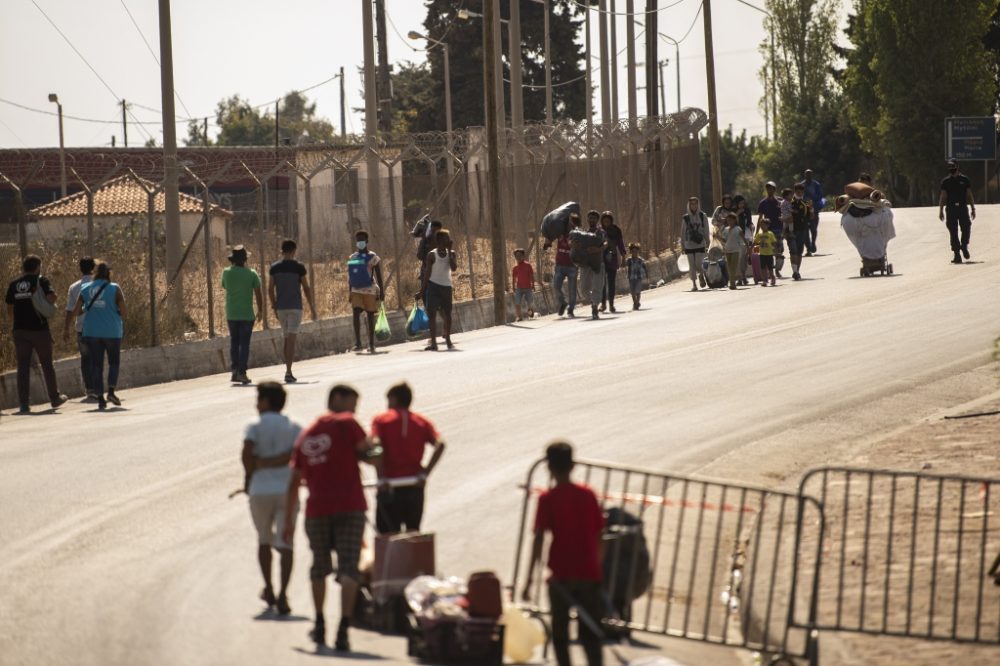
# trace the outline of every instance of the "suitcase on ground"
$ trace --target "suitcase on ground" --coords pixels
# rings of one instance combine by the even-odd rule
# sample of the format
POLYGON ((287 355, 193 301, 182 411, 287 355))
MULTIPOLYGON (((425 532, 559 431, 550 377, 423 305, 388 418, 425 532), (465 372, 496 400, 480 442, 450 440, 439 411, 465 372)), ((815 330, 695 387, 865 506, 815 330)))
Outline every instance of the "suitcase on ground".
POLYGON ((468 613, 471 618, 499 618, 503 611, 502 591, 499 579, 495 573, 490 571, 474 573, 470 576, 467 585, 468 613))
POLYGON ((759 252, 750 252, 750 262, 752 270, 753 278, 755 284, 759 284, 763 279, 759 252))

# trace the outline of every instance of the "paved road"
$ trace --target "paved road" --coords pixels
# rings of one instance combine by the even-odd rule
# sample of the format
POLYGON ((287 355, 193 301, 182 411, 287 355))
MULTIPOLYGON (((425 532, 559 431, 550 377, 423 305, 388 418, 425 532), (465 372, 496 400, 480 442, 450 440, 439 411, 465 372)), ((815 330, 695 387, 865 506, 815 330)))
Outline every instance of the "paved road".
MULTIPOLYGON (((344 355, 298 364, 299 385, 290 387, 290 415, 305 423, 319 413, 332 382, 349 381, 362 392, 360 415, 365 423, 381 406, 389 383, 405 377, 416 387, 416 408, 433 418, 451 445, 432 484, 426 524, 439 534, 439 567, 451 575, 493 567, 506 576, 511 569, 519 480, 550 438, 567 437, 587 457, 683 472, 711 472, 714 460, 742 455, 745 478, 759 478, 761 467, 786 455, 814 462, 836 459, 837 446, 922 416, 921 409, 865 410, 864 406, 985 363, 1000 326, 1000 240, 1000 209, 982 206, 974 232, 974 265, 951 266, 945 229, 931 209, 897 210, 898 239, 889 247, 897 276, 859 280, 857 256, 832 217, 824 216, 819 243, 822 255, 805 261, 803 283, 783 282, 778 288, 690 293, 684 281, 645 294, 643 311, 592 321, 541 320, 458 336, 458 352, 427 354, 415 344, 394 347, 376 357, 344 355), (838 425, 812 434, 803 425, 820 420, 838 425)), ((126 412, 96 413, 89 405, 71 404, 58 415, 4 416, 0 426, 0 662, 7 664, 236 664, 315 663, 308 640, 307 549, 300 529, 291 622, 254 621, 260 610, 254 538, 244 499, 225 499, 242 482, 238 456, 243 425, 253 417, 254 389, 230 387, 222 375, 125 392, 126 412)), ((356 633, 355 647, 394 663, 405 655, 402 642, 356 633)), ((672 642, 670 653, 690 663, 707 663, 687 646, 672 642)), ((252 371, 254 378, 280 377, 279 367, 252 371)), ((963 397, 940 395, 940 404, 963 397)))

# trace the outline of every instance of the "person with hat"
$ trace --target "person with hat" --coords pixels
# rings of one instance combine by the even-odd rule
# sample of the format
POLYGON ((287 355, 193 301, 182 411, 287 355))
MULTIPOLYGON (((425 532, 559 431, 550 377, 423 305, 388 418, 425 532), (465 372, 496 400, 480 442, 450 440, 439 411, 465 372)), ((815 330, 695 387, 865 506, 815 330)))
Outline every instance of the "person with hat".
POLYGON ((245 385, 252 383, 246 374, 248 366, 250 343, 254 322, 260 320, 263 309, 263 298, 259 274, 253 269, 246 267, 248 252, 243 245, 237 245, 232 250, 228 258, 232 265, 223 270, 221 279, 222 287, 226 291, 225 308, 230 337, 231 382, 245 385), (253 306, 256 300, 256 312, 253 306))
POLYGON ((775 234, 776 238, 773 253, 775 264, 774 268, 776 277, 781 278, 781 269, 784 263, 784 255, 783 240, 780 233, 781 227, 781 205, 775 194, 777 187, 774 181, 768 181, 765 186, 766 196, 759 203, 757 208, 758 218, 758 228, 762 220, 767 220, 769 229, 775 234))
POLYGON ((953 159, 949 159, 946 164, 950 175, 942 180, 939 201, 939 219, 945 222, 950 235, 951 248, 954 254, 952 263, 960 264, 971 258, 968 248, 971 231, 971 224, 976 216, 971 180, 960 172, 957 162, 953 159))
POLYGON ((805 256, 811 256, 816 253, 816 240, 818 233, 819 212, 825 207, 826 203, 821 184, 813 178, 813 173, 812 169, 805 169, 804 174, 804 179, 796 185, 802 185, 804 189, 804 199, 811 202, 811 211, 807 221, 808 233, 808 239, 805 256))

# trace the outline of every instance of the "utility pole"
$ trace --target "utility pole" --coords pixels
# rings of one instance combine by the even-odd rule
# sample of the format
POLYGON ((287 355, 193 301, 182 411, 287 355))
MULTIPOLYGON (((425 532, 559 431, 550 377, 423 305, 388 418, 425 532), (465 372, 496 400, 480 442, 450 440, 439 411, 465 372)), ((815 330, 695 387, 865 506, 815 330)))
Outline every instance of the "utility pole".
POLYGON ((506 323, 505 262, 506 248, 501 209, 500 192, 499 134, 496 92, 496 87, 488 84, 496 78, 498 61, 488 55, 494 52, 499 39, 497 4, 488 0, 484 4, 483 35, 484 87, 486 91, 485 118, 487 149, 487 191, 491 236, 494 318, 495 325, 502 325, 506 323))
POLYGON ((208 117, 205 117, 203 127, 203 143, 206 148, 209 144, 208 133, 208 117))
POLYGON ((617 122, 619 118, 619 111, 618 60, 617 37, 616 14, 616 5, 615 0, 610 0, 610 44, 611 72, 610 80, 611 90, 611 111, 613 120, 617 122))
POLYGON ((705 41, 706 69, 708 89, 709 120, 710 168, 712 180, 712 205, 721 202, 722 189, 720 153, 716 92, 713 39, 712 32, 711 0, 703 0, 703 10, 705 41))
POLYGON ((378 67, 377 74, 378 88, 377 92, 378 98, 378 121, 379 129, 385 134, 391 133, 392 125, 392 102, 391 79, 389 67, 386 23, 385 0, 375 0, 375 12, 376 32, 378 44, 378 67))
POLYGON ((660 112, 658 106, 656 64, 658 60, 658 42, 657 21, 658 13, 657 0, 647 0, 646 7, 645 37, 646 53, 646 66, 645 70, 646 88, 647 116, 658 117, 660 112))
MULTIPOLYGON (((495 72, 493 80, 496 96, 495 106, 500 129, 506 127, 506 117, 503 82, 502 47, 501 30, 501 21, 500 0, 484 0, 484 6, 488 3, 493 5, 493 13, 492 22, 495 38, 493 42, 493 51, 495 72)), ((484 13, 484 25, 487 19, 484 13)))
POLYGON ((669 62, 668 58, 658 62, 658 69, 660 89, 660 105, 664 112, 666 108, 665 95, 665 89, 663 69, 669 62))
POLYGON ((342 65, 339 72, 340 84, 340 117, 341 135, 342 139, 346 139, 346 111, 345 92, 344 69, 342 65))
POLYGON ((585 108, 586 118, 588 125, 588 152, 590 144, 590 128, 593 121, 593 94, 592 69, 591 24, 590 16, 591 11, 589 0, 585 10, 585 49, 586 53, 585 58, 585 83, 586 93, 585 108))
POLYGON ((164 188, 165 208, 166 263, 168 280, 176 274, 176 278, 170 296, 171 309, 178 315, 183 314, 183 276, 180 271, 181 249, 177 155, 172 54, 172 39, 170 5, 170 0, 159 0, 159 27, 161 83, 161 96, 163 131, 164 188))
MULTIPOLYGON (((374 43, 373 45, 374 31, 371 0, 361 0, 363 8, 364 54, 365 121, 366 170, 367 212, 368 229, 376 233, 377 212, 379 207, 378 176, 379 160, 376 152, 377 112, 377 100, 374 43)), ((314 251, 310 247, 310 254, 314 251)))
POLYGON ((627 24, 626 22, 627 73, 628 117, 633 130, 637 121, 637 102, 636 83, 635 32, 634 0, 626 0, 627 24))
POLYGON ((125 98, 121 101, 122 111, 122 117, 123 139, 123 143, 125 147, 128 147, 127 124, 126 115, 126 111, 127 107, 125 98))
POLYGON ((545 76, 545 101, 546 123, 551 126, 554 122, 553 113, 553 102, 551 50, 550 19, 550 0, 543 0, 544 8, 544 30, 545 76))
POLYGON ((516 130, 522 129, 524 121, 522 75, 522 52, 520 14, 520 0, 510 0, 509 6, 510 10, 510 15, 508 27, 510 68, 511 68, 511 109, 512 127, 516 130))
POLYGON ((275 141, 275 148, 277 149, 279 145, 280 138, 279 119, 279 101, 275 101, 275 119, 274 123, 275 141))
POLYGON ((599 11, 598 15, 599 29, 600 71, 601 101, 602 123, 609 123, 612 119, 609 61, 607 7, 607 0, 599 0, 599 11))

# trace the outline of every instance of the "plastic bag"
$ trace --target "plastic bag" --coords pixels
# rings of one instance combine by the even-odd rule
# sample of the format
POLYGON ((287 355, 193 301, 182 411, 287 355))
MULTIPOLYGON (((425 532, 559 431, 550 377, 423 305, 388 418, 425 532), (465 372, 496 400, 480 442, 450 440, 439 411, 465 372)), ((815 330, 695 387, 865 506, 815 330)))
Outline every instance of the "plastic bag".
POLYGON ((580 204, 576 202, 568 202, 545 215, 541 223, 540 231, 545 238, 550 241, 554 241, 565 233, 570 229, 569 220, 569 216, 574 213, 579 216, 581 212, 580 204))
POLYGON ((381 303, 379 312, 376 321, 374 332, 376 340, 382 342, 388 341, 391 337, 391 330, 389 326, 387 315, 385 310, 384 303, 381 303))
POLYGON ((407 320, 406 327, 406 335, 411 338, 419 337, 424 332, 429 330, 429 319, 424 308, 417 304, 415 304, 407 320))

